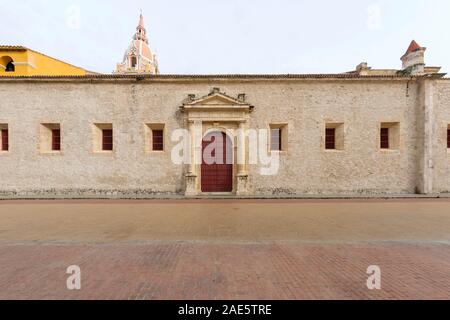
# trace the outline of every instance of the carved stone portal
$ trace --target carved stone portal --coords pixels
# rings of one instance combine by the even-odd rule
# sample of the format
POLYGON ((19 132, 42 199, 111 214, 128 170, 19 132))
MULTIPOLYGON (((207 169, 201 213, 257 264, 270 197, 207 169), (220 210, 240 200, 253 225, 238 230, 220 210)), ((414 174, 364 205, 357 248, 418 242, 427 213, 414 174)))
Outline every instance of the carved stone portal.
MULTIPOLYGON (((184 102, 180 109, 185 116, 185 122, 191 135, 191 148, 192 162, 189 166, 188 173, 185 177, 186 181, 186 186, 185 195, 188 197, 194 197, 202 194, 201 185, 201 161, 202 155, 197 152, 202 143, 203 137, 212 130, 225 132, 238 129, 245 130, 254 107, 246 102, 245 94, 239 94, 237 98, 229 96, 218 88, 213 88, 209 94, 203 97, 196 99, 194 94, 190 94, 184 102), (197 129, 202 134, 196 134, 197 129)), ((238 139, 235 137, 231 137, 233 141, 234 159, 233 169, 234 181, 232 194, 239 195, 245 195, 249 193, 249 188, 247 168, 247 161, 248 148, 245 139, 238 139), (245 163, 237 163, 238 154, 240 159, 245 159, 245 163)))

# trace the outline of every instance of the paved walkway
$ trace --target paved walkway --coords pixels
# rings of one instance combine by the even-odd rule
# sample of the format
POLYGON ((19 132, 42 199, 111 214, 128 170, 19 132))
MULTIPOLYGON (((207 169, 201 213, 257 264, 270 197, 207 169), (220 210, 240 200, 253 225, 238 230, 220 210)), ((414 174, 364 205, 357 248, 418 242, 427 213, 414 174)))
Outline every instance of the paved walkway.
POLYGON ((368 245, 256 244, 220 244, 163 243, 142 245, 38 245, 0 246, 0 299, 258 299, 450 299, 450 247, 445 245, 404 245, 390 244, 368 245), (382 291, 368 291, 366 270, 369 265, 377 265, 382 269, 382 291), (81 268, 81 291, 69 291, 66 287, 66 267, 76 264, 81 268))
POLYGON ((373 241, 450 242, 450 199, 433 200, 386 200, 374 201, 354 200, 350 201, 342 200, 323 201, 309 200, 266 201, 262 200, 230 201, 129 201, 11 202, 0 202, 0 242, 17 241, 101 243, 152 241, 229 241, 233 242, 246 241, 287 241, 350 242, 373 241))
POLYGON ((362 201, 200 201, 171 203, 158 201, 132 202, 0 202, 0 299, 450 299, 450 200, 412 200, 362 201), (66 287, 66 268, 71 265, 80 265, 82 274, 82 291, 69 291, 66 287), (366 289, 367 269, 371 265, 380 266, 382 274, 382 290, 374 291, 366 289))

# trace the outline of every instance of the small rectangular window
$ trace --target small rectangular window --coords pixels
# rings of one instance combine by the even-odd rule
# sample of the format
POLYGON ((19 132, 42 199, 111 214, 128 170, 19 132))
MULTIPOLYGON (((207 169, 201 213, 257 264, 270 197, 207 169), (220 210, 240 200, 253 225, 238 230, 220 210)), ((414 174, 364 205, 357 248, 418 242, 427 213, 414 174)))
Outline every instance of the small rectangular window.
POLYGON ((8 129, 1 129, 1 151, 9 151, 9 133, 8 129))
POLYGON ((326 142, 325 140, 326 148, 327 150, 331 150, 336 149, 336 128, 327 128, 326 131, 326 142))
POLYGON ((381 128, 380 133, 380 148, 383 149, 388 149, 390 148, 389 137, 389 128, 381 128))
POLYGON ((152 130, 152 139, 153 151, 163 151, 164 149, 164 131, 162 130, 152 130))
POLYGON ((102 132, 102 150, 105 151, 112 151, 113 149, 113 130, 111 129, 103 129, 102 132))
POLYGON ((165 123, 146 123, 144 126, 145 130, 144 131, 145 135, 144 139, 145 145, 145 152, 162 152, 166 149, 165 132, 165 123))
POLYGON ((93 153, 111 153, 114 149, 114 138, 113 123, 94 123, 92 127, 93 131, 92 132, 93 153))
POLYGON ((41 123, 39 133, 39 144, 40 152, 44 154, 50 153, 50 154, 54 153, 58 153, 61 149, 61 125, 58 123, 41 123))
POLYGON ((60 151, 61 149, 61 137, 60 133, 61 133, 60 129, 52 129, 52 150, 55 151, 60 151))
POLYGON ((325 150, 333 150, 344 151, 345 142, 344 144, 345 137, 345 124, 342 122, 331 122, 325 124, 325 133, 324 144, 325 150))
POLYGON ((380 136, 379 145, 381 150, 400 150, 400 122, 384 122, 380 124, 380 136))
POLYGON ((271 129, 271 150, 274 151, 281 151, 282 149, 282 132, 281 128, 275 128, 271 129))
POLYGON ((270 138, 269 136, 270 141, 269 143, 270 151, 281 152, 287 152, 288 150, 288 124, 281 124, 277 123, 279 124, 269 124, 270 132, 270 138))

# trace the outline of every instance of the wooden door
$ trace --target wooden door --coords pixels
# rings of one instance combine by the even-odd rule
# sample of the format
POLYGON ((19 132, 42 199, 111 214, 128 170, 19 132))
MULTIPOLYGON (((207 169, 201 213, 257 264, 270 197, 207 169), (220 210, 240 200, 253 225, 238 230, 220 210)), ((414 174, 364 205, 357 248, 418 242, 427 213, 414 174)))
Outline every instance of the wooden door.
POLYGON ((233 173, 232 150, 232 142, 225 133, 219 132, 213 132, 205 137, 202 143, 202 159, 201 178, 202 192, 232 192, 233 188, 233 173))

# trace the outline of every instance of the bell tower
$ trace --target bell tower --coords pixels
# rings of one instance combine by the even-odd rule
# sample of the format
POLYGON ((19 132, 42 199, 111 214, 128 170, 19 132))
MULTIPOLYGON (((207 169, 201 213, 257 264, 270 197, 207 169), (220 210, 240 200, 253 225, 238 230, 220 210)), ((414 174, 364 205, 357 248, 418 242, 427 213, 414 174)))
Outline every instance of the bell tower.
POLYGON ((426 48, 421 46, 415 41, 413 40, 408 48, 406 52, 401 58, 403 65, 403 69, 407 74, 414 75, 423 75, 425 72, 425 54, 426 48))
POLYGON ((122 63, 118 63, 114 74, 159 74, 158 61, 157 63, 156 55, 151 51, 144 22, 144 18, 141 12, 138 26, 130 44, 124 55, 122 63))

